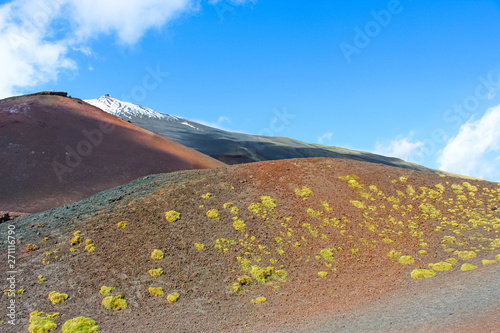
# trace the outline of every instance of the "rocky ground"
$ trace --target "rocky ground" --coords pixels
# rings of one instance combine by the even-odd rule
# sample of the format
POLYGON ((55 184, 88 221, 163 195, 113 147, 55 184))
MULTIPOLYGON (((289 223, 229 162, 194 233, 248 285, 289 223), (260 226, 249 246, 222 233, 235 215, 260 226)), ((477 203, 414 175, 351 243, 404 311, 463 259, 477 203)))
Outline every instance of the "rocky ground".
MULTIPOLYGON (((0 238, 5 242, 10 225, 14 226, 18 243, 16 247, 16 296, 2 295, 0 302, 5 305, 14 297, 17 305, 16 327, 9 325, 6 306, 0 307, 1 330, 7 332, 28 332, 30 312, 42 310, 46 314, 61 313, 54 321, 57 333, 67 320, 80 316, 92 318, 103 332, 384 332, 408 330, 412 332, 493 332, 498 325, 500 246, 500 187, 495 183, 457 178, 368 163, 336 159, 315 158, 264 162, 205 170, 185 171, 144 177, 70 205, 0 224, 0 238), (103 286, 114 287, 110 295, 126 300, 126 309, 108 310, 101 303, 106 296, 99 293, 103 286), (62 303, 52 304, 48 295, 53 291, 69 295, 62 303), (153 296, 148 288, 162 288, 164 296, 153 296), (179 293, 179 299, 171 304, 166 296, 179 293), (155 250, 163 251, 163 258, 152 259, 155 250), (149 271, 161 268, 163 273, 153 277, 149 271)), ((1 272, 6 271, 7 244, 2 244, 1 272)))

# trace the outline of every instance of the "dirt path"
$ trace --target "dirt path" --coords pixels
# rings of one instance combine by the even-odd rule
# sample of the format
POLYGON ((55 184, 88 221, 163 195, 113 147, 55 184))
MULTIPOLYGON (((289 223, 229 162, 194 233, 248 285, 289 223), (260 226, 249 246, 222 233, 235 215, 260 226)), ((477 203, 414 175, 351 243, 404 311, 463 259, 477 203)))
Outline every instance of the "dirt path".
POLYGON ((462 275, 460 280, 454 280, 449 282, 444 279, 430 279, 420 283, 419 289, 410 288, 389 293, 386 297, 356 310, 338 315, 323 315, 302 325, 290 324, 279 330, 270 330, 269 332, 291 333, 304 332, 324 333, 329 332, 343 333, 366 332, 374 333, 389 332, 452 332, 457 333, 464 332, 500 332, 500 266, 493 265, 489 267, 485 267, 480 270, 468 272, 466 276, 462 275))

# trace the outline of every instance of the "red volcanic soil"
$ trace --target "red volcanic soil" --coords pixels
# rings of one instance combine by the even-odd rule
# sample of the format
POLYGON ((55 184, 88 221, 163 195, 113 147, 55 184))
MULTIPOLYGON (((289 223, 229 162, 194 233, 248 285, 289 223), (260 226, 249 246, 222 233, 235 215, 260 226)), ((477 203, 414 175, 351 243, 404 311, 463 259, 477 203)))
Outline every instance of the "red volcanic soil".
POLYGON ((196 151, 124 121, 78 99, 60 96, 36 94, 0 100, 0 210, 31 213, 42 211, 82 199, 100 191, 123 184, 145 175, 183 170, 220 167, 224 164, 196 151))
MULTIPOLYGON (((18 238, 16 268, 16 290, 26 290, 16 296, 18 323, 13 332, 27 331, 30 312, 61 313, 55 321, 59 329, 67 320, 80 316, 92 318, 100 327, 100 332, 245 332, 343 332, 498 332, 500 287, 500 187, 495 183, 444 176, 349 160, 316 158, 263 162, 204 170, 184 171, 145 177, 64 207, 18 219, 12 223, 18 238), (100 304, 106 296, 99 293, 102 286, 115 287, 110 295, 121 296, 128 304, 124 310, 107 310, 100 304), (47 299, 51 291, 69 294, 64 303, 54 305, 47 299), (167 221, 165 212, 180 212, 179 220, 167 221), (169 303, 167 295, 176 292, 181 296, 176 303, 169 303), (148 288, 162 288, 164 296, 153 296, 148 288), (154 250, 162 250, 164 257, 156 259, 150 257, 154 250), (163 273, 153 277, 148 271, 160 268, 163 273), (28 251, 29 243, 40 247, 35 251, 28 251), (419 271, 427 273, 427 278, 417 279, 419 271), (38 275, 45 277, 47 281, 39 282, 38 275)), ((1 223, 0 237, 7 238, 8 223, 1 223)), ((0 307, 0 319, 6 320, 6 307, 0 307)), ((3 294, 0 303, 6 305, 10 298, 3 294)), ((4 324, 7 333, 11 326, 4 324)))

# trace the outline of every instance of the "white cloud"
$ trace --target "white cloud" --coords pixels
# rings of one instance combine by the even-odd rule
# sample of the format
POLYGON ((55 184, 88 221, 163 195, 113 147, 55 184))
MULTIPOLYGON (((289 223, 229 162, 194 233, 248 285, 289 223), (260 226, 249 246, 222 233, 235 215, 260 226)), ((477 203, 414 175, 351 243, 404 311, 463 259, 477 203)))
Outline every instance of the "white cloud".
MULTIPOLYGON (((71 58, 71 52, 81 52, 89 57, 93 51, 86 45, 90 39, 96 39, 101 35, 115 35, 118 42, 125 45, 131 45, 137 42, 148 30, 161 28, 182 14, 199 10, 201 0, 123 0, 119 2, 111 0, 15 0, 9 3, 0 5, 0 94, 0 98, 22 93, 24 89, 55 80, 63 70, 77 70, 77 64, 71 58)), ((255 1, 236 0, 230 2, 237 5, 255 1)))
POLYGON ((217 121, 207 121, 198 119, 194 120, 192 120, 196 122, 204 125, 222 130, 229 131, 231 131, 222 124, 226 123, 230 124, 231 122, 230 118, 226 116, 220 116, 217 121))
POLYGON ((230 123, 231 123, 231 121, 229 117, 225 116, 220 116, 217 122, 217 125, 220 125, 225 122, 230 123))
POLYGON ((465 175, 498 181, 500 178, 500 104, 498 106, 488 109, 481 119, 475 121, 472 119, 462 125, 457 136, 449 140, 440 155, 438 161, 442 170, 465 175))
POLYGON ((331 145, 332 142, 333 132, 327 132, 320 136, 318 138, 318 143, 321 144, 327 145, 331 145))
POLYGON ((392 141, 388 144, 383 144, 377 141, 375 148, 374 153, 386 156, 395 157, 399 158, 406 161, 410 161, 410 157, 412 156, 413 152, 424 145, 422 141, 411 142, 413 134, 411 131, 406 137, 396 139, 392 141))
POLYGON ((148 30, 152 28, 160 28, 180 14, 184 12, 188 12, 197 9, 197 1, 187 0, 121 0, 120 2, 107 0, 66 0, 68 3, 68 10, 73 20, 75 33, 75 37, 80 40, 86 40, 90 38, 95 38, 100 34, 105 34, 116 33, 120 42, 126 44, 132 44, 137 42, 144 34, 148 30))
POLYGON ((29 0, 27 1, 18 1, 6 4, 0 7, 0 55, 0 98, 6 97, 19 93, 17 88, 27 88, 56 79, 59 73, 64 70, 72 70, 76 68, 76 63, 67 57, 68 47, 64 41, 57 41, 46 40, 46 38, 52 36, 54 32, 50 29, 50 23, 55 17, 58 7, 52 10, 45 8, 35 1, 29 0))

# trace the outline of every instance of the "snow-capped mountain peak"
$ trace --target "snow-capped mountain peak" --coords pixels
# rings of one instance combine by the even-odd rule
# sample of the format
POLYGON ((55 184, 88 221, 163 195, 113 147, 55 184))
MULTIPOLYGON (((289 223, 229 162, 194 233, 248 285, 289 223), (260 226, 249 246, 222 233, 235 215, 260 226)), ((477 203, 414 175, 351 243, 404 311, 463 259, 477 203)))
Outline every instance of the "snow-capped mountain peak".
POLYGON ((86 100, 84 101, 90 104, 99 108, 108 113, 116 116, 122 119, 142 118, 159 119, 173 120, 177 121, 179 118, 161 113, 145 107, 122 101, 114 98, 109 95, 105 95, 96 99, 86 100))

